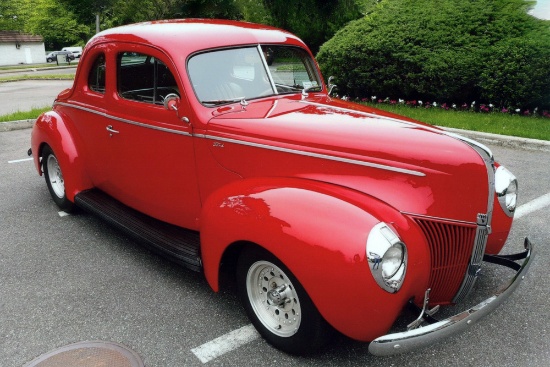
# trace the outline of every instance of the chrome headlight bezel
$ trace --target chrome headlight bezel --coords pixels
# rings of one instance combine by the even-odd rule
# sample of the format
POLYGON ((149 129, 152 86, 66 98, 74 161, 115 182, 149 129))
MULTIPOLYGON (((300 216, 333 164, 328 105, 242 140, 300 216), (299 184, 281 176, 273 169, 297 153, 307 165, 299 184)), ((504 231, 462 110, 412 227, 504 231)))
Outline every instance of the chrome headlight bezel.
POLYGON ((366 255, 372 275, 379 286, 386 291, 390 293, 396 293, 401 287, 405 277, 407 267, 408 257, 406 246, 395 233, 386 223, 380 222, 372 228, 367 238, 366 251, 366 255))
POLYGON ((517 201, 518 183, 517 178, 507 169, 503 166, 499 166, 495 172, 495 192, 501 207, 506 214, 510 217, 512 217, 515 211, 517 205, 517 201))

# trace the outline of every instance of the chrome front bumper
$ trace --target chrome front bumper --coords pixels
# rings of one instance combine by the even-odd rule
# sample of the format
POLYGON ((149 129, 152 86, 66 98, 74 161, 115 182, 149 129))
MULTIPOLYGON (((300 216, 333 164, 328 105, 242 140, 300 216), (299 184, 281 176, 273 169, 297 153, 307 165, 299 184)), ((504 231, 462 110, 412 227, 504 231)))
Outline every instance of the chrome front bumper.
POLYGON ((441 321, 434 322, 434 323, 404 332, 389 334, 380 337, 371 342, 369 346, 369 352, 378 356, 387 356, 416 350, 436 343, 447 337, 460 333, 474 325, 476 321, 490 313, 512 294, 522 280, 524 279, 531 262, 533 253, 533 245, 526 237, 524 245, 526 250, 520 253, 512 255, 485 255, 484 261, 506 266, 516 270, 516 273, 512 279, 491 297, 470 309, 441 321), (521 265, 514 261, 524 259, 521 265))

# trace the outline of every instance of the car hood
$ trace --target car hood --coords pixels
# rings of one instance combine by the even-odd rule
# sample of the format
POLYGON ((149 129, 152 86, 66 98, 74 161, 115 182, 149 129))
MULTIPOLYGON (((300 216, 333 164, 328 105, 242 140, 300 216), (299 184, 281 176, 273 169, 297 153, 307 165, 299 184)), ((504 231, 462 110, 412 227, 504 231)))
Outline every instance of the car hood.
POLYGON ((251 102, 245 106, 237 104, 218 108, 209 122, 207 136, 219 144, 213 144, 211 150, 217 161, 226 168, 244 177, 271 176, 297 177, 326 182, 360 191, 382 200, 400 210, 416 214, 450 218, 475 222, 477 213, 485 213, 487 209, 487 197, 489 190, 486 166, 479 154, 468 144, 436 128, 363 106, 325 97, 311 98, 282 98, 251 102), (477 207, 466 207, 460 204, 466 202, 477 207), (225 149, 218 149, 221 143, 225 149))

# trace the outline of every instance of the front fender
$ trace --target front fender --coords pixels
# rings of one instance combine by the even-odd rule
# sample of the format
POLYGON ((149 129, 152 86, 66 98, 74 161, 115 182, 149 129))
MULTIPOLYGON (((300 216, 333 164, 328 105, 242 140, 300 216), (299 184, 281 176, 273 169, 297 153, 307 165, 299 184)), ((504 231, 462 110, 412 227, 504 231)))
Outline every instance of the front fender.
POLYGON ((83 158, 79 154, 76 135, 71 133, 70 128, 61 115, 54 111, 49 111, 39 116, 33 127, 31 135, 31 145, 35 167, 40 175, 42 175, 41 156, 43 147, 48 144, 55 153, 63 173, 66 195, 69 200, 74 202, 74 196, 79 192, 85 189, 93 187, 91 181, 88 177, 84 168, 83 158))
POLYGON ((409 269, 416 269, 408 272, 401 290, 393 295, 381 289, 372 277, 366 257, 365 245, 370 229, 382 220, 391 224, 398 232, 408 232, 407 237, 419 240, 423 237, 408 220, 397 211, 378 201, 363 194, 340 187, 323 183, 297 179, 244 179, 227 186, 210 196, 206 202, 201 220, 201 246, 205 276, 214 290, 218 290, 219 265, 225 251, 231 244, 242 241, 251 242, 263 247, 283 262, 298 279, 325 319, 334 327, 345 335, 360 340, 370 340, 387 332, 407 301, 412 297, 423 294, 429 278, 429 257, 426 246, 416 246, 420 249, 409 253, 409 269))

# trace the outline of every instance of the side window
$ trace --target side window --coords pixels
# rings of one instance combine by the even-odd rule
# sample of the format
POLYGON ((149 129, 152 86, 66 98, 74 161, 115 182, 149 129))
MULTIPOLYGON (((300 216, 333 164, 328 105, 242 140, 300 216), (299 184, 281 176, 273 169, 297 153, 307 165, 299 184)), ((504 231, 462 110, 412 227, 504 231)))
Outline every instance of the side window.
POLYGON ((118 55, 117 60, 117 80, 118 92, 121 97, 125 99, 161 105, 168 94, 175 93, 179 96, 179 92, 175 78, 166 65, 161 61, 154 57, 143 54, 131 52, 123 52, 118 55))
POLYGON ((100 93, 105 93, 105 54, 100 54, 95 60, 89 74, 88 79, 88 85, 91 90, 100 93))

